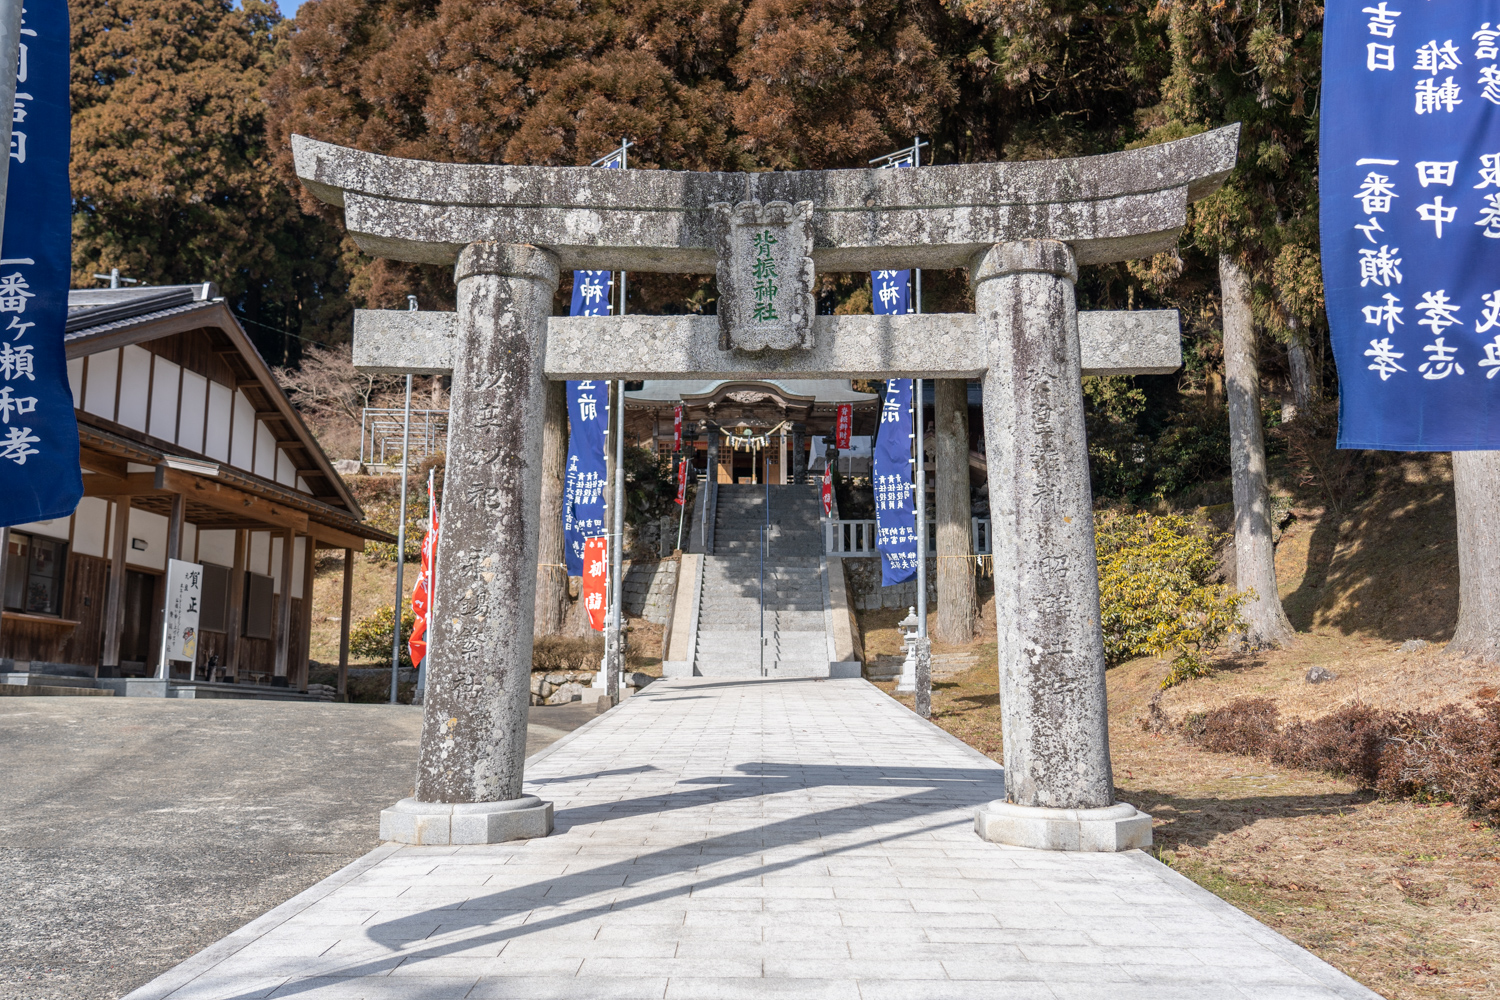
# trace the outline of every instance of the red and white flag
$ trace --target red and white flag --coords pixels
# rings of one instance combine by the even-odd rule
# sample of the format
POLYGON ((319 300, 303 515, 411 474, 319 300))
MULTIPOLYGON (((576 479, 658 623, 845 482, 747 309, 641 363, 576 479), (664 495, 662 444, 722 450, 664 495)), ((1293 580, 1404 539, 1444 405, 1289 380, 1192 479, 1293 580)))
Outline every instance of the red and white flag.
POLYGON ((434 488, 434 470, 429 470, 429 524, 421 547, 421 568, 412 593, 411 605, 415 620, 408 645, 412 663, 419 666, 427 654, 428 648, 426 636, 429 629, 432 604, 433 572, 439 527, 434 488))
POLYGON ((605 623, 605 593, 607 577, 607 540, 604 535, 586 539, 583 558, 582 598, 592 630, 603 631, 605 623))
POLYGON ((834 446, 839 449, 849 449, 852 429, 852 404, 845 403, 837 406, 837 415, 834 446))
POLYGON ((674 435, 673 452, 680 451, 682 446, 682 435, 683 407, 679 405, 674 408, 674 435))
POLYGON ((676 504, 680 506, 684 505, 687 480, 687 471, 689 464, 689 460, 685 455, 679 460, 678 469, 678 476, 676 500, 676 504))
POLYGON ((832 475, 832 466, 830 462, 825 468, 821 489, 821 497, 825 517, 830 517, 833 500, 832 475))

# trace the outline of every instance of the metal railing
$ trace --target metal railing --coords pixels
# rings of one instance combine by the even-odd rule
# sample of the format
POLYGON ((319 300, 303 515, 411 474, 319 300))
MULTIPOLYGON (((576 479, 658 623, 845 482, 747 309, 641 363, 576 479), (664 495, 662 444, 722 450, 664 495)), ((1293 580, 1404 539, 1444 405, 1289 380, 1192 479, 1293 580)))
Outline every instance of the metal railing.
MULTIPOLYGON (((405 411, 401 408, 375 408, 367 407, 362 410, 360 463, 376 465, 389 465, 401 461, 405 411)), ((411 414, 410 455, 405 456, 408 464, 414 466, 429 456, 446 450, 449 410, 412 409, 411 414)))
MULTIPOLYGON (((825 554, 846 557, 872 557, 878 554, 876 546, 877 522, 873 520, 847 520, 823 519, 825 554)), ((991 525, 989 518, 971 518, 971 539, 973 555, 992 555, 991 525)), ((928 520, 928 555, 935 555, 937 550, 935 521, 928 520)))

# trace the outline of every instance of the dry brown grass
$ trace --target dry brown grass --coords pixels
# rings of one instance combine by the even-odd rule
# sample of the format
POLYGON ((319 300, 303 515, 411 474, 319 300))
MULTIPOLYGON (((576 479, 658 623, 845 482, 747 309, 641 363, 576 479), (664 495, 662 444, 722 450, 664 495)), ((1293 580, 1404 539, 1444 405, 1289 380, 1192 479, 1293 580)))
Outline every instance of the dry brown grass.
MULTIPOLYGON (((1162 662, 1141 659, 1109 671, 1112 755, 1118 797, 1148 811, 1155 819, 1156 856, 1182 873, 1392 1000, 1495 996, 1500 980, 1500 835, 1449 807, 1381 800, 1338 778, 1271 765, 1257 759, 1206 752, 1171 734, 1145 731, 1139 723, 1167 668, 1162 662)), ((986 664, 933 688, 934 722, 998 761, 1003 758, 994 668, 986 664)))

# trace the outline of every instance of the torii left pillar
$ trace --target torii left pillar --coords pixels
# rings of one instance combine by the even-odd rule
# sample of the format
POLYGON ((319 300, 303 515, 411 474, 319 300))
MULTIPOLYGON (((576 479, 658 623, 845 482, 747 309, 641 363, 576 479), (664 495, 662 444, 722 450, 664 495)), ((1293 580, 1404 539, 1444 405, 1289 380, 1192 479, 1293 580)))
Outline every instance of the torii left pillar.
POLYGON ((436 589, 416 795, 381 813, 381 839, 422 845, 482 844, 545 836, 552 830, 552 805, 522 791, 530 690, 545 388, 543 369, 547 322, 560 271, 555 256, 536 247, 483 242, 467 245, 456 264, 459 336, 454 354, 450 425, 462 430, 449 438, 437 562, 448 585, 436 589))

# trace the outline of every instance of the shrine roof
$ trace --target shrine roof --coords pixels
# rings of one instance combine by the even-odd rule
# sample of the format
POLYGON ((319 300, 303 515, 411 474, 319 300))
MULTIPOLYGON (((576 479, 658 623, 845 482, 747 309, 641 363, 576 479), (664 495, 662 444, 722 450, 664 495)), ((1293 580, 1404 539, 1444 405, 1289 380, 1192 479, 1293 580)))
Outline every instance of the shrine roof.
POLYGON ((714 395, 720 387, 731 384, 740 385, 750 388, 758 384, 777 389, 788 396, 799 397, 824 405, 874 403, 879 400, 876 394, 853 391, 850 380, 645 380, 641 390, 626 390, 626 402, 672 404, 679 402, 691 403, 714 395))

